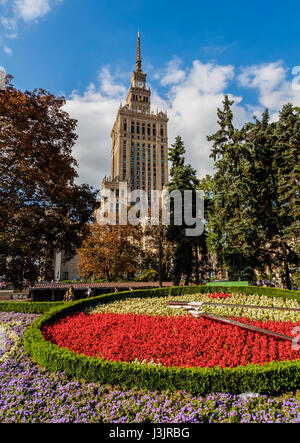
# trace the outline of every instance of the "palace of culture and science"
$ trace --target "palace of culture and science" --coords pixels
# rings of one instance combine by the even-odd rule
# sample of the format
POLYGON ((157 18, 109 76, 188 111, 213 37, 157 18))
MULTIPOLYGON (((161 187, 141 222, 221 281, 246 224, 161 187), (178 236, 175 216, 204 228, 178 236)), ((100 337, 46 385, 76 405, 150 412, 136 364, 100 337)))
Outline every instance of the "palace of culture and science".
POLYGON ((168 133, 167 128, 168 118, 165 112, 151 112, 151 91, 146 84, 147 74, 142 71, 140 37, 138 33, 136 68, 131 77, 131 84, 125 105, 120 105, 111 134, 112 141, 111 162, 111 174, 110 178, 105 177, 102 184, 102 189, 109 189, 116 193, 120 182, 126 182, 129 190, 145 190, 150 198, 151 189, 161 191, 168 180, 168 133))
MULTIPOLYGON (((120 182, 126 182, 129 190, 143 190, 148 193, 150 203, 151 190, 161 191, 168 182, 168 118, 165 112, 151 112, 151 91, 146 84, 147 74, 142 71, 140 36, 138 33, 136 67, 131 78, 131 84, 125 105, 120 105, 111 133, 112 142, 111 159, 111 174, 109 178, 105 177, 102 182, 101 191, 108 189, 114 192, 117 198, 120 182)), ((55 281, 78 278, 78 256, 74 257, 71 261, 64 263, 61 252, 55 256, 55 281)))

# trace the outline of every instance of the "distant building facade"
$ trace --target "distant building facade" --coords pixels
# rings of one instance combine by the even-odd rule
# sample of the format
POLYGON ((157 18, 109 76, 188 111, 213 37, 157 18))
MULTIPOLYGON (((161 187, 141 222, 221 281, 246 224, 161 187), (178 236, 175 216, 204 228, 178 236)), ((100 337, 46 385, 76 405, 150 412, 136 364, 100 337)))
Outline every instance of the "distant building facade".
POLYGON ((109 178, 105 177, 102 183, 101 190, 108 189, 112 191, 118 200, 117 194, 120 182, 127 183, 128 190, 143 190, 148 193, 150 203, 151 190, 162 190, 168 181, 168 118, 166 112, 151 112, 151 90, 146 85, 147 74, 142 71, 140 37, 138 33, 136 68, 131 77, 131 84, 125 105, 120 105, 111 134, 112 141, 111 160, 111 174, 109 178))
POLYGON ((70 260, 66 261, 65 262, 63 253, 60 252, 55 255, 54 266, 54 280, 57 281, 61 281, 74 280, 78 279, 79 275, 78 264, 79 266, 79 257, 80 256, 76 255, 70 260))
MULTIPOLYGON (((168 182, 168 118, 166 112, 151 112, 151 90, 146 85, 147 75, 142 70, 140 35, 138 33, 136 63, 136 68, 132 75, 130 87, 125 105, 120 105, 111 133, 112 142, 111 157, 111 172, 110 177, 104 177, 101 187, 101 191, 108 189, 113 192, 118 202, 119 182, 127 183, 128 190, 143 190, 148 193, 149 205, 151 201, 151 190, 161 191, 168 182)), ((72 260, 65 262, 62 252, 55 255, 54 266, 54 281, 73 280, 79 277, 79 257, 75 256, 72 260)))

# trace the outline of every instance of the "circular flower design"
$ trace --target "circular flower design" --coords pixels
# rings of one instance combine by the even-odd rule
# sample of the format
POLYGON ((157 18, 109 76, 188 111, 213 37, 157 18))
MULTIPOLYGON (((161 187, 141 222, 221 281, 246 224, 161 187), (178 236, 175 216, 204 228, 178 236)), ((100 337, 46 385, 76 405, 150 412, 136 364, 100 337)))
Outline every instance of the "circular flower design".
MULTIPOLYGON (((153 363, 168 367, 174 366, 181 367, 211 367, 220 366, 221 368, 243 366, 250 364, 265 364, 273 361, 296 360, 300 358, 300 352, 293 349, 291 342, 244 329, 233 325, 223 324, 207 318, 195 318, 188 316, 155 316, 130 314, 104 313, 90 315, 86 313, 79 313, 62 319, 54 324, 48 325, 43 328, 44 337, 60 347, 69 349, 77 353, 113 361, 153 363)), ((245 317, 237 320, 241 322, 288 336, 292 336, 292 332, 300 323, 251 320, 245 317)))
POLYGON ((11 324, 7 323, 1 323, 0 326, 0 363, 4 362, 7 359, 12 355, 13 355, 20 344, 20 339, 18 335, 14 332, 13 327, 18 325, 15 321, 11 324))

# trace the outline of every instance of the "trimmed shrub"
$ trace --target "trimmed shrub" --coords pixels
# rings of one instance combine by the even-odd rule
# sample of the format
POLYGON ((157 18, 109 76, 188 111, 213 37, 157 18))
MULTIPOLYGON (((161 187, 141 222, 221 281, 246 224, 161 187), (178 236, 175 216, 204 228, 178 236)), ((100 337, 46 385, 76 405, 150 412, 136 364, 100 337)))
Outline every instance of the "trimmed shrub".
POLYGON ((0 302, 0 312, 14 312, 18 313, 37 314, 43 314, 51 309, 60 305, 62 305, 62 302, 0 302))
MULTIPOLYGON (((263 295, 270 297, 278 297, 286 299, 292 299, 300 302, 300 291, 292 291, 272 288, 250 287, 236 287, 216 286, 212 287, 206 286, 181 286, 179 287, 170 287, 154 289, 149 289, 130 291, 126 291, 118 293, 104 294, 87 300, 83 299, 75 302, 75 306, 81 307, 94 306, 101 302, 106 303, 127 298, 147 298, 163 296, 177 296, 187 294, 207 293, 216 292, 232 293, 232 292, 250 295, 252 294, 263 295)), ((42 314, 58 306, 64 305, 64 302, 60 301, 61 302, 0 302, 0 312, 10 312, 23 313, 42 314)))

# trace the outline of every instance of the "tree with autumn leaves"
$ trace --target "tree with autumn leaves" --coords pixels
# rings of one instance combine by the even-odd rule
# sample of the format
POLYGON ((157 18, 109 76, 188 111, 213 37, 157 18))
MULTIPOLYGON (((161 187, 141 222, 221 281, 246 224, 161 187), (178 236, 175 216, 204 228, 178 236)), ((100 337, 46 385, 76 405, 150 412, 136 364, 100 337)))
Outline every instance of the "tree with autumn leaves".
POLYGON ((39 278, 53 278, 51 271, 51 262, 56 251, 64 251, 66 258, 71 258, 75 253, 87 231, 96 202, 96 196, 91 187, 85 184, 79 185, 75 183, 77 164, 71 153, 77 137, 75 130, 77 122, 64 111, 65 99, 54 95, 42 89, 22 92, 12 85, 12 77, 8 76, 6 88, 0 91, 0 275, 4 275, 15 287, 22 288, 26 282, 32 283, 39 278))
MULTIPOLYGON (((106 225, 102 226, 96 223, 89 226, 89 233, 83 242, 81 247, 78 251, 80 259, 79 268, 81 277, 85 279, 102 279, 110 281, 133 280, 143 273, 152 275, 154 270, 159 276, 159 256, 158 227, 154 226, 130 225, 106 225)), ((165 238, 165 229, 161 229, 161 271, 162 279, 166 280, 170 271, 170 257, 172 246, 165 238)))
POLYGON ((78 251, 80 259, 79 268, 81 277, 85 279, 104 279, 109 281, 127 279, 132 279, 142 268, 142 248, 141 250, 142 235, 141 226, 122 225, 106 225, 102 226, 96 223, 89 226, 89 234, 83 242, 81 247, 78 251))

